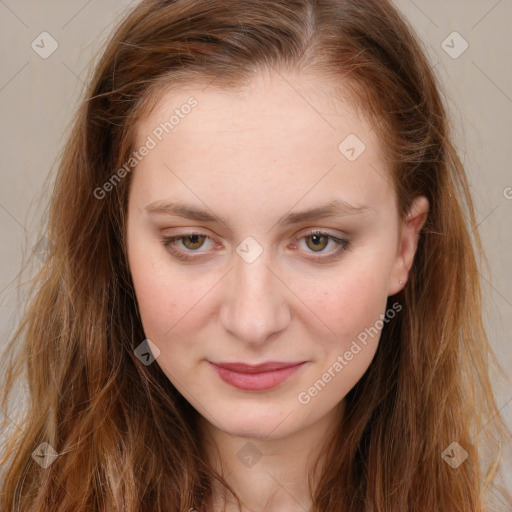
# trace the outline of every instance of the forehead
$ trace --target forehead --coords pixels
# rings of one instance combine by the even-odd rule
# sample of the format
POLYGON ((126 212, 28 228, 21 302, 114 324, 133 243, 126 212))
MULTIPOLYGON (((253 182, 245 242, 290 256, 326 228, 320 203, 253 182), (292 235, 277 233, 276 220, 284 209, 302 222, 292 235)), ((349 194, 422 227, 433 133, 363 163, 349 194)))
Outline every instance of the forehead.
POLYGON ((308 189, 320 194, 337 189, 374 203, 381 196, 392 193, 388 172, 372 126, 366 119, 359 117, 347 101, 335 93, 334 85, 323 79, 283 72, 257 75, 245 88, 222 90, 206 84, 182 86, 162 93, 151 114, 137 125, 136 147, 142 146, 149 135, 157 144, 136 168, 134 186, 144 178, 144 186, 153 200, 162 198, 162 187, 177 185, 180 176, 197 191, 207 192, 214 187, 219 194, 227 196, 235 190, 240 194, 258 194, 272 197, 279 191, 285 201, 298 200, 308 189), (182 108, 189 103, 191 97, 198 103, 192 108, 182 108))
MULTIPOLYGON (((358 133, 363 137, 371 126, 357 116, 349 102, 349 89, 338 82, 312 75, 287 72, 267 72, 256 73, 245 85, 235 88, 220 89, 206 83, 192 82, 188 85, 164 87, 155 95, 158 99, 149 116, 145 116, 139 126, 138 135, 144 135, 164 120, 168 120, 173 111, 185 103, 192 96, 197 99, 199 108, 194 108, 195 116, 190 116, 191 120, 181 124, 193 125, 194 130, 208 131, 215 127, 219 135, 226 131, 248 132, 252 130, 271 135, 277 130, 285 128, 289 131, 301 131, 307 135, 313 136, 315 129, 334 132, 348 129, 358 133)), ((285 133, 279 133, 284 139, 285 133)), ((173 130, 174 134, 180 130, 173 130)))

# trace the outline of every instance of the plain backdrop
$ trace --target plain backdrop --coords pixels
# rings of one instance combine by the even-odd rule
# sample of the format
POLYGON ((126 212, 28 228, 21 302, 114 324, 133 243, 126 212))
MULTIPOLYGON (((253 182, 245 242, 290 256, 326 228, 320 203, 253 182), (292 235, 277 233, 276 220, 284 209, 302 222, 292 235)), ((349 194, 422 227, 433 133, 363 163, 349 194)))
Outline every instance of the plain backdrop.
MULTIPOLYGON (((1 147, 0 236, 0 349, 15 325, 23 298, 17 294, 16 285, 23 257, 33 251, 38 225, 48 195, 42 188, 49 174, 55 171, 58 155, 69 129, 71 117, 77 105, 93 61, 113 26, 134 2, 118 0, 0 0, 0 37, 2 52, 0 63, 0 141, 1 147), (51 55, 44 55, 55 48, 51 55)), ((510 346, 512 323, 512 276, 510 270, 512 247, 512 171, 511 158, 512 84, 512 2, 508 0, 396 0, 395 4, 404 13, 418 33, 446 92, 445 101, 453 121, 459 153, 466 167, 475 201, 479 228, 492 272, 481 272, 485 302, 484 317, 493 348, 505 372, 512 375, 512 353, 510 346)), ((512 429, 512 390, 506 383, 493 376, 499 405, 508 423, 512 429)), ((503 474, 507 488, 512 489, 512 447, 507 445, 503 460, 503 474)))

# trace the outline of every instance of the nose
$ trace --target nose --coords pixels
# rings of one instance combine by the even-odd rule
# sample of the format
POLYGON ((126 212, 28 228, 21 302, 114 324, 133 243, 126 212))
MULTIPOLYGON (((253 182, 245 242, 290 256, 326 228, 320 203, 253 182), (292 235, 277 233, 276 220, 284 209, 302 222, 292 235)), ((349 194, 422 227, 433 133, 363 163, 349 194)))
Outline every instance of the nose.
POLYGON ((235 268, 228 275, 229 282, 221 308, 220 317, 221 326, 232 335, 235 339, 254 346, 265 344, 269 337, 285 329, 290 322, 291 318, 290 308, 286 301, 286 297, 290 292, 276 270, 271 267, 268 260, 263 254, 255 261, 249 264, 240 257, 235 258, 235 268))

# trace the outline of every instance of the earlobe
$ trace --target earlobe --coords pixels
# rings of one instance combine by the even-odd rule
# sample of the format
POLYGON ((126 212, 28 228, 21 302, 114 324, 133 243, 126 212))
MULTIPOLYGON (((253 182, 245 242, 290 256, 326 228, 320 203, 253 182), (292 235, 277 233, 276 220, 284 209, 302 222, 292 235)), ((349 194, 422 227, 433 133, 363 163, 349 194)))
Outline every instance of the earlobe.
POLYGON ((420 232, 426 221, 429 209, 429 202, 425 196, 420 196, 415 198, 405 219, 402 224, 401 231, 401 235, 399 243, 394 267, 390 278, 388 295, 392 295, 398 293, 405 285, 407 281, 410 269, 413 263, 418 244, 419 236, 420 232))

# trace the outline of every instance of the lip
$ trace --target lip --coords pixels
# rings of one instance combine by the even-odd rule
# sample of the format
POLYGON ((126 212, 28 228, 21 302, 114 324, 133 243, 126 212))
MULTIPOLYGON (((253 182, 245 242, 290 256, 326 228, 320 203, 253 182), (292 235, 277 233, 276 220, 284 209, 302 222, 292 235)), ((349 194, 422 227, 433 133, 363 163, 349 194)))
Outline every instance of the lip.
POLYGON ((304 366, 305 361, 301 362, 268 362, 256 365, 250 365, 243 363, 225 363, 221 362, 217 363, 210 362, 212 367, 223 381, 239 389, 254 391, 262 391, 274 388, 286 380, 304 366))

